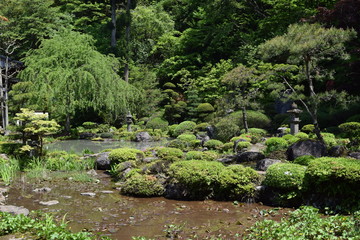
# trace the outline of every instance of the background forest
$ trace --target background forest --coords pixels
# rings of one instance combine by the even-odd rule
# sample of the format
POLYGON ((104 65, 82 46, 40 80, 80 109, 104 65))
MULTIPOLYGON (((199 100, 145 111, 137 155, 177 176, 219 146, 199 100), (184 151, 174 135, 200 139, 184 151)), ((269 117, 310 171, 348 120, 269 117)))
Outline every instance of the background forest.
POLYGON ((301 125, 312 123, 328 130, 346 121, 360 121, 360 108, 355 99, 359 93, 360 55, 360 44, 358 36, 360 21, 360 3, 356 0, 241 0, 102 0, 0 0, 0 54, 22 62, 19 73, 12 83, 9 99, 9 109, 12 117, 24 107, 47 112, 66 128, 78 126, 87 121, 111 124, 117 126, 124 124, 126 114, 129 110, 137 121, 147 121, 161 118, 173 124, 188 120, 211 123, 227 138, 234 136, 245 126, 241 116, 247 117, 249 127, 270 128, 275 129, 288 122, 289 100, 296 100, 304 111, 301 125))

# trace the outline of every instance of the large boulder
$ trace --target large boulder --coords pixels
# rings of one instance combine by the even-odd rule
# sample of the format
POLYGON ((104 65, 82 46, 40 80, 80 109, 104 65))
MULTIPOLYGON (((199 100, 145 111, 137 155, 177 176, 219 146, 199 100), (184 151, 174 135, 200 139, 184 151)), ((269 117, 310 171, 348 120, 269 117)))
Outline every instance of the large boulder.
POLYGON ((4 212, 11 213, 17 215, 21 214, 25 215, 25 216, 29 214, 29 210, 23 207, 21 207, 10 205, 4 205, 0 206, 0 212, 4 212))
POLYGON ((295 159, 300 156, 306 155, 310 155, 315 157, 318 158, 326 155, 326 146, 322 143, 319 141, 307 140, 303 140, 297 142, 293 144, 286 150, 287 158, 289 161, 293 161, 295 159))
POLYGON ((136 142, 144 142, 151 141, 152 139, 151 135, 147 132, 140 132, 136 134, 135 139, 136 142))
POLYGON ((235 160, 237 163, 248 162, 252 161, 256 162, 265 158, 264 154, 263 154, 259 152, 245 152, 238 154, 235 156, 235 160))
POLYGON ((101 153, 97 155, 96 160, 96 168, 99 170, 110 170, 110 165, 109 152, 103 152, 105 153, 101 153))
POLYGON ((347 154, 347 150, 345 146, 335 146, 331 147, 328 151, 328 155, 332 157, 337 157, 346 156, 347 154))
POLYGON ((349 153, 349 156, 356 159, 360 159, 360 152, 351 152, 353 153, 349 153))
POLYGON ((269 166, 276 163, 280 163, 281 161, 279 160, 267 158, 264 159, 260 160, 259 160, 256 165, 256 170, 261 171, 266 171, 269 166))

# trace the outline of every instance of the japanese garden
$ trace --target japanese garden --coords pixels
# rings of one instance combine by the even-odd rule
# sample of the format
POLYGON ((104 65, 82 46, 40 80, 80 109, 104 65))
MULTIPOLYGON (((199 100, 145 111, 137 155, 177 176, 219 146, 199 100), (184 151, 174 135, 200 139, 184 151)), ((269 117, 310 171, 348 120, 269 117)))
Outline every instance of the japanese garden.
POLYGON ((360 1, 354 0, 117 0, 0 0, 0 239, 120 239, 124 240, 193 239, 225 240, 230 239, 264 240, 329 239, 360 240, 360 1))

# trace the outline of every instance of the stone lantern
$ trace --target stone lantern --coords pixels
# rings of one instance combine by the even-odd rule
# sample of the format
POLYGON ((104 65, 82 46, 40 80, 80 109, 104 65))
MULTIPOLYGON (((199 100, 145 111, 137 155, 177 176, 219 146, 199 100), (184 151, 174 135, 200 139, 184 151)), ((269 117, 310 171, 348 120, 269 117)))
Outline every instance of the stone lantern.
POLYGON ((293 135, 297 134, 299 131, 299 124, 301 120, 299 118, 299 114, 303 111, 299 109, 296 103, 295 102, 291 105, 291 109, 286 112, 290 114, 291 114, 290 129, 290 133, 293 135))
POLYGON ((130 112, 130 110, 126 116, 127 130, 129 132, 131 132, 131 125, 133 122, 133 117, 130 112))

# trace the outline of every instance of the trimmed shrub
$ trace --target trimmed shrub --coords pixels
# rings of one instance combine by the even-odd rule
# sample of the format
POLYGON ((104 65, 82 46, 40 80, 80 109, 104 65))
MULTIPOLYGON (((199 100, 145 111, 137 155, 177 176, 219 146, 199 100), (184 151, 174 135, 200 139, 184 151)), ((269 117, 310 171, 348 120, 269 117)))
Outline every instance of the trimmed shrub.
POLYGON ((170 177, 174 178, 179 183, 186 188, 189 193, 189 199, 204 199, 209 196, 213 194, 214 188, 217 182, 218 175, 224 167, 222 163, 213 161, 190 160, 188 161, 182 161, 176 162, 171 165, 169 169, 169 173, 170 177))
POLYGON ((182 141, 190 142, 191 141, 196 140, 196 136, 192 134, 182 134, 180 135, 176 138, 182 141))
POLYGON ((223 144, 221 148, 220 147, 221 152, 226 153, 226 152, 230 152, 230 151, 232 152, 234 145, 234 143, 230 142, 223 144))
POLYGON ((234 137, 229 140, 232 142, 234 142, 238 140, 244 140, 248 142, 251 142, 251 138, 250 137, 240 136, 236 136, 238 137, 234 137))
POLYGON ((288 142, 284 139, 279 137, 273 137, 271 138, 270 138, 265 141, 265 145, 267 146, 265 151, 268 153, 281 150, 285 150, 288 146, 288 142))
POLYGON ((329 148, 333 146, 337 145, 337 142, 335 138, 329 137, 323 137, 325 143, 328 148, 329 148))
POLYGON ((135 173, 126 179, 121 188, 121 193, 127 195, 135 196, 140 197, 146 197, 161 196, 164 192, 164 186, 159 182, 155 176, 151 175, 142 175, 138 173, 135 173))
POLYGON ((264 182, 265 185, 278 189, 285 190, 300 190, 302 187, 305 175, 306 167, 298 164, 290 163, 278 163, 276 164, 270 165, 266 172, 266 176, 264 182))
POLYGON ((196 133, 197 132, 205 132, 207 127, 211 125, 210 124, 205 122, 206 123, 200 123, 196 125, 194 129, 196 133))
POLYGON ((216 134, 216 139, 226 142, 231 138, 239 134, 240 130, 239 126, 234 123, 233 120, 225 118, 224 118, 219 121, 219 122, 215 124, 216 134))
POLYGON ((216 152, 208 151, 203 152, 199 151, 188 151, 190 152, 186 153, 185 159, 188 160, 199 160, 212 161, 217 159, 218 155, 216 152))
POLYGON ((288 143, 290 145, 298 141, 299 140, 301 139, 297 137, 294 137, 296 136, 289 134, 287 134, 281 137, 286 140, 288 143))
POLYGON ((109 132, 103 132, 105 133, 101 133, 100 136, 102 138, 113 138, 114 134, 109 132))
POLYGON ((14 143, 4 142, 0 142, 0 153, 3 153, 9 155, 13 155, 17 153, 23 145, 20 143, 14 143))
POLYGON ((175 135, 175 130, 178 126, 178 124, 172 124, 174 125, 170 125, 168 128, 168 132, 171 137, 174 137, 175 135))
POLYGON ((212 139, 208 141, 207 140, 204 144, 204 147, 207 147, 208 149, 217 150, 221 149, 222 145, 223 147, 223 142, 222 142, 218 140, 212 139))
POLYGON ((309 135, 303 132, 297 132, 299 133, 295 134, 295 137, 300 138, 298 139, 304 140, 309 139, 309 135))
POLYGON ((190 145, 191 144, 185 141, 183 141, 179 139, 175 139, 170 141, 166 144, 166 147, 172 148, 176 148, 182 150, 183 150, 187 149, 190 145))
POLYGON ((295 159, 294 159, 293 163, 305 166, 308 166, 311 160, 312 161, 314 158, 315 160, 315 157, 311 155, 304 155, 299 157, 298 157, 295 159))
POLYGON ((245 138, 250 138, 251 141, 250 142, 254 144, 255 144, 261 141, 264 138, 260 135, 251 133, 244 133, 240 135, 240 137, 245 138))
POLYGON ((86 129, 94 129, 98 127, 98 124, 94 122, 85 122, 81 125, 86 129))
POLYGON ((310 134, 308 133, 313 133, 315 129, 315 126, 312 124, 306 124, 308 125, 304 125, 301 129, 301 131, 310 134))
POLYGON ((181 122, 178 126, 175 127, 173 134, 174 137, 176 137, 186 132, 192 132, 194 129, 196 125, 196 123, 191 121, 183 121, 185 122, 181 122))
POLYGON ((272 165, 267 169, 265 179, 263 183, 265 185, 271 187, 271 188, 275 194, 274 202, 278 204, 287 206, 288 205, 300 205, 302 202, 301 195, 302 197, 302 189, 306 168, 307 167, 298 164, 288 163, 277 163, 272 165))
POLYGON ((198 105, 196 109, 198 111, 196 112, 203 113, 209 113, 215 111, 214 107, 209 103, 202 103, 198 105))
POLYGON ((348 122, 346 123, 340 124, 339 127, 341 129, 345 136, 346 137, 350 138, 351 141, 358 140, 360 139, 360 122, 348 122))
POLYGON ((175 84, 170 82, 166 82, 163 86, 163 89, 175 89, 176 87, 176 85, 175 84))
POLYGON ((248 142, 241 141, 237 143, 236 146, 236 152, 238 152, 246 148, 248 148, 252 145, 250 144, 252 143, 248 142))
MULTIPOLYGON (((249 128, 265 128, 269 127, 271 122, 270 118, 266 116, 266 115, 258 111, 247 110, 247 116, 248 124, 249 128)), ((225 117, 231 121, 229 122, 233 122, 237 125, 238 125, 240 129, 244 129, 242 111, 239 111, 232 113, 229 116, 225 117)))
MULTIPOLYGON (((249 134, 254 134, 259 135, 263 137, 267 135, 267 131, 265 129, 257 128, 249 128, 248 131, 249 134)), ((242 129, 241 132, 242 134, 245 133, 245 129, 242 129)))
POLYGON ((144 154, 143 152, 137 149, 127 148, 120 148, 112 150, 109 154, 109 159, 111 163, 111 164, 115 164, 127 161, 139 161, 143 159, 145 155, 144 154))
POLYGON ((150 119, 146 124, 146 128, 151 129, 161 129, 161 131, 167 131, 169 124, 166 120, 163 120, 163 119, 159 117, 157 117, 150 119))
MULTIPOLYGON (((331 199, 336 202, 337 208, 343 210, 356 210, 360 209, 360 192, 358 188, 360 184, 360 161, 356 159, 344 158, 339 158, 323 157, 310 161, 305 174, 305 186, 307 191, 311 194, 317 194, 324 200, 324 204, 327 205, 326 199, 331 199)), ((327 206, 331 208, 335 206, 327 206)))
POLYGON ((244 200, 249 198, 254 197, 255 191, 255 183, 259 181, 259 175, 254 169, 240 165, 230 165, 230 166, 223 168, 219 174, 218 181, 218 185, 215 191, 215 197, 219 199, 236 200, 244 200))
POLYGON ((167 160, 172 162, 177 161, 183 159, 184 155, 184 154, 180 149, 168 147, 164 147, 162 148, 157 148, 156 153, 158 157, 164 160, 167 160))

